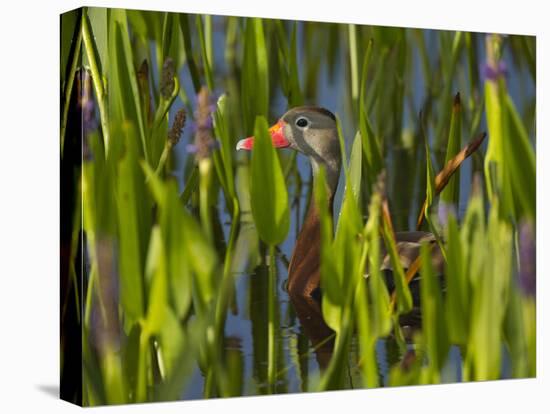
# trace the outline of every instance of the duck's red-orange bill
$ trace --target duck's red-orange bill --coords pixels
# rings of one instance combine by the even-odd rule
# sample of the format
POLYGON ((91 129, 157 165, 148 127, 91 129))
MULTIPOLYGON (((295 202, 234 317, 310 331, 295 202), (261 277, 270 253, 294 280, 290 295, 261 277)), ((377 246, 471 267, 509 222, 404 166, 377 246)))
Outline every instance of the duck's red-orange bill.
MULTIPOLYGON (((276 148, 282 148, 289 147, 290 143, 283 134, 285 122, 281 120, 268 129, 272 140, 273 146, 276 148)), ((238 141, 236 148, 238 150, 242 149, 245 150, 252 150, 254 143, 254 137, 249 137, 238 141)))

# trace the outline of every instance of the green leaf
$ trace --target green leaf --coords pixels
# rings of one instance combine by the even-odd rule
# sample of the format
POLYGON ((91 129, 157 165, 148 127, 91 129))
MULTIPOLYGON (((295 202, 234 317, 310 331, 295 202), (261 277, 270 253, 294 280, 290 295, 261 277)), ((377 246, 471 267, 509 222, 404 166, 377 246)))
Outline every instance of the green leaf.
POLYGON ((216 110, 213 115, 213 125, 216 138, 220 144, 221 151, 217 151, 213 153, 214 162, 217 174, 223 189, 228 207, 232 205, 232 200, 236 199, 233 159, 234 147, 229 131, 229 124, 227 106, 227 97, 224 93, 218 100, 216 110))
POLYGON ((149 274, 146 278, 150 280, 149 291, 148 305, 144 328, 145 335, 149 336, 159 333, 163 325, 166 312, 167 312, 166 305, 168 302, 167 297, 168 289, 165 254, 160 230, 158 226, 152 229, 146 268, 149 274))
MULTIPOLYGON (((535 370, 530 369, 529 362, 528 342, 530 337, 527 332, 528 323, 526 323, 526 318, 524 304, 524 298, 521 297, 521 292, 515 280, 511 279, 510 288, 510 301, 507 310, 505 320, 503 333, 510 350, 510 357, 512 364, 512 376, 515 378, 521 378, 529 376, 536 376, 535 370)), ((533 325, 535 321, 532 321, 533 325)))
POLYGON ((379 337, 387 335, 390 331, 391 327, 390 300, 388 291, 380 270, 381 263, 380 238, 379 233, 380 223, 381 197, 379 193, 375 192, 371 198, 369 209, 369 218, 366 225, 365 236, 369 247, 368 256, 368 293, 371 305, 371 322, 370 320, 371 334, 374 337, 379 337))
POLYGON ((290 107, 299 106, 304 104, 304 98, 300 86, 299 72, 299 68, 297 58, 297 22, 294 22, 291 35, 290 46, 290 59, 288 67, 289 67, 289 103, 290 107))
POLYGON ((445 307, 445 312, 450 341, 455 344, 466 344, 469 332, 470 314, 469 299, 471 296, 471 291, 465 264, 467 262, 463 253, 463 249, 457 222, 453 214, 447 216, 446 237, 447 242, 446 246, 447 258, 445 273, 447 285, 445 307))
POLYGON ((395 286, 397 298, 397 305, 398 313, 404 314, 411 310, 413 305, 412 297, 402 264, 400 260, 394 236, 391 232, 391 230, 386 223, 384 223, 383 232, 384 241, 391 261, 392 269, 392 274, 395 286))
POLYGON ((292 94, 290 83, 290 75, 287 67, 290 57, 289 45, 287 43, 285 26, 284 21, 277 19, 274 25, 274 30, 278 47, 277 54, 280 74, 279 72, 281 87, 287 99, 287 101, 290 107, 293 107, 290 103, 292 94))
POLYGON ((478 284, 478 279, 483 277, 483 268, 486 254, 485 241, 486 224, 485 223, 485 210, 480 181, 474 180, 471 198, 468 205, 462 226, 460 235, 465 259, 465 263, 468 263, 468 279, 471 285, 478 284))
POLYGON ((358 50, 357 45, 357 31, 356 26, 352 24, 347 24, 348 32, 349 53, 350 59, 350 72, 351 94, 352 101, 356 103, 359 97, 359 78, 358 59, 357 55, 358 50))
POLYGON ((530 143, 524 124, 516 110, 514 104, 509 95, 505 99, 504 103, 508 114, 508 129, 509 133, 507 141, 508 146, 505 155, 504 166, 509 166, 510 172, 511 183, 513 187, 514 198, 521 208, 522 214, 534 220, 536 212, 536 169, 535 154, 533 148, 530 143))
POLYGON ((342 205, 337 229, 331 249, 332 259, 337 269, 337 273, 330 276, 326 273, 325 281, 330 277, 339 282, 338 290, 342 293, 341 302, 337 304, 341 307, 347 306, 351 301, 353 288, 356 284, 359 277, 363 274, 362 270, 358 269, 361 249, 359 238, 362 228, 362 218, 356 201, 352 191, 351 186, 346 186, 344 198, 342 205))
POLYGON ((162 37, 161 41, 162 49, 161 61, 163 62, 170 54, 171 45, 173 37, 174 27, 174 19, 171 13, 164 13, 162 33, 162 37))
POLYGON ((188 66, 193 84, 194 88, 196 94, 198 94, 201 88, 201 82, 196 62, 193 53, 193 49, 191 37, 191 31, 189 25, 189 18, 187 14, 181 13, 179 16, 180 27, 183 37, 185 53, 188 66))
POLYGON ((192 195, 198 187, 199 179, 199 171, 197 166, 192 166, 192 170, 187 178, 184 189, 180 197, 183 204, 187 204, 192 195))
MULTIPOLYGON (((168 186, 166 193, 165 211, 162 212, 161 221, 166 259, 166 268, 168 273, 169 297, 169 302, 172 306, 174 314, 179 318, 183 318, 188 312, 191 306, 193 277, 192 279, 190 260, 187 253, 186 242, 186 234, 189 230, 185 225, 185 220, 186 212, 178 197, 176 182, 170 182, 168 186)), ((211 260, 216 260, 212 256, 211 260)))
POLYGON ((268 57, 262 19, 256 18, 247 18, 244 39, 244 46, 241 81, 242 111, 244 119, 244 130, 247 135, 253 129, 256 116, 261 115, 267 118, 269 105, 269 69, 268 57))
POLYGON ((69 72, 67 69, 69 64, 69 60, 75 49, 77 39, 81 30, 80 22, 81 16, 81 10, 73 10, 61 15, 60 34, 60 66, 61 86, 65 85, 66 80, 65 75, 69 72))
POLYGON ((205 310, 215 296, 218 289, 219 276, 216 271, 218 267, 218 261, 217 254, 212 244, 211 244, 198 223, 188 212, 183 213, 183 227, 188 230, 185 232, 183 242, 187 247, 187 252, 191 268, 194 274, 194 286, 199 296, 199 306, 205 308, 200 310, 205 310))
MULTIPOLYGON (((82 17, 82 38, 84 54, 82 58, 84 66, 88 66, 91 73, 92 81, 98 106, 101 124, 101 129, 104 147, 104 152, 107 156, 110 151, 111 142, 110 138, 112 125, 109 120, 111 109, 107 104, 106 95, 107 95, 105 81, 105 77, 109 75, 102 71, 107 69, 105 59, 110 58, 108 53, 102 59, 100 56, 102 51, 106 51, 107 46, 103 41, 99 45, 91 28, 90 18, 87 13, 89 9, 85 8, 82 17)), ((107 25, 106 21, 107 17, 105 13, 104 18, 99 19, 99 23, 95 23, 95 30, 101 31, 102 28, 106 31, 100 35, 103 36, 107 31, 107 25)), ((100 39, 104 40, 105 36, 100 39)))
MULTIPOLYGON (((317 197, 321 227, 321 287, 323 292, 322 309, 323 317, 326 322, 336 333, 334 353, 319 386, 321 390, 332 389, 337 389, 341 386, 346 371, 349 343, 354 325, 353 306, 357 285, 364 282, 363 277, 364 263, 361 259, 362 245, 359 238, 362 227, 362 218, 352 188, 351 179, 348 179, 337 230, 332 242, 332 229, 327 197, 324 168, 320 168, 315 179, 315 190, 320 193, 317 197)), ((360 159, 360 148, 356 144, 356 158, 360 159)), ((350 177, 349 171, 345 176, 350 177)))
MULTIPOLYGON (((195 361, 196 356, 190 340, 186 335, 184 328, 176 315, 171 309, 167 308, 165 312, 164 322, 158 335, 160 350, 160 355, 162 359, 163 377, 169 381, 177 375, 185 374, 186 381, 190 380, 191 369, 195 361)), ((178 393, 169 399, 175 399, 179 397, 178 393)), ((162 390, 166 389, 163 385, 162 390)), ((159 397, 157 400, 162 401, 159 397)))
POLYGON ((141 37, 143 41, 156 40, 161 40, 162 36, 163 28, 162 26, 165 18, 165 13, 153 11, 133 10, 126 10, 127 17, 132 27, 132 32, 141 37))
MULTIPOLYGON (((495 195, 499 197, 503 215, 507 218, 516 221, 525 216, 534 219, 536 210, 536 170, 534 150, 529 140, 527 131, 507 91, 505 79, 501 77, 497 79, 488 79, 485 83, 485 92, 486 114, 490 138, 485 159, 485 172, 488 191, 491 198, 495 195)), ((488 54, 488 64, 492 67, 497 65, 502 41, 497 35, 488 38, 487 42, 488 54)))
POLYGON ((512 234, 510 226, 507 222, 499 218, 499 206, 496 202, 491 209, 487 231, 480 237, 484 237, 482 248, 486 250, 484 265, 481 274, 474 280, 472 300, 472 315, 476 315, 472 320, 466 363, 472 375, 472 380, 492 380, 500 377, 502 356, 501 349, 503 336, 502 331, 502 325, 508 300, 508 291, 512 270, 512 234))
POLYGON ((255 122, 255 138, 251 164, 251 189, 250 187, 252 213, 260 238, 269 245, 275 245, 284 241, 288 232, 290 222, 287 190, 279 160, 271 141, 268 129, 268 125, 264 117, 258 116, 255 122))
POLYGON ((143 263, 147 237, 146 233, 149 229, 148 209, 150 205, 145 195, 143 174, 140 174, 135 145, 131 143, 138 137, 130 130, 127 136, 119 136, 119 139, 124 138, 126 151, 119 163, 117 174, 117 191, 116 195, 119 238, 119 252, 121 287, 122 292, 121 301, 128 317, 132 319, 138 319, 144 316, 145 308, 143 278, 144 274, 143 263))
POLYGON ((304 99, 302 91, 300 87, 299 68, 297 58, 297 22, 292 23, 292 30, 290 40, 290 49, 287 41, 286 30, 283 21, 276 19, 274 27, 278 47, 277 51, 282 88, 287 100, 289 107, 293 107, 303 105, 304 99))
POLYGON ((342 289, 341 274, 335 255, 333 248, 333 232, 332 217, 329 213, 325 167, 321 165, 314 180, 314 194, 316 205, 318 209, 321 229, 321 278, 320 282, 323 293, 323 298, 322 307, 323 317, 328 326, 336 332, 341 330, 342 309, 341 305, 345 300, 345 296, 342 289))
MULTIPOLYGON (((110 64, 109 60, 108 27, 108 9, 100 7, 86 7, 86 15, 89 22, 90 31, 93 41, 95 54, 99 72, 104 77, 108 76, 110 64)), ((85 55, 84 58, 84 64, 88 66, 89 62, 85 55)))
MULTIPOLYGON (((458 65, 458 62, 462 52, 464 42, 462 41, 463 33, 458 31, 453 33, 451 32, 442 32, 440 36, 442 50, 447 50, 450 52, 441 54, 441 72, 443 83, 442 97, 444 108, 450 107, 452 100, 452 88, 454 84, 454 80, 458 65)), ((448 112, 444 112, 436 124, 435 139, 435 146, 439 148, 443 147, 445 134, 443 132, 449 123, 450 116, 448 112)))
POLYGON ((428 145, 427 140, 424 141, 425 146, 426 162, 427 166, 426 171, 427 171, 426 180, 426 187, 427 201, 425 213, 427 217, 428 208, 432 205, 435 194, 435 176, 431 159, 431 157, 428 145))
MULTIPOLYGON (((424 144, 426 160, 426 199, 424 207, 424 215, 429 224, 431 222, 429 215, 429 210, 433 202, 436 195, 435 182, 435 176, 428 141, 428 139, 423 124, 421 126, 422 130, 422 134, 424 139, 424 144)), ((421 123, 424 121, 421 119, 421 123)))
POLYGON ((319 173, 315 178, 317 191, 319 192, 318 205, 323 224, 322 237, 323 241, 322 248, 321 285, 324 293, 323 306, 323 315, 330 327, 341 335, 346 335, 342 330, 344 325, 343 321, 345 308, 350 307, 353 301, 353 288, 362 274, 362 269, 358 269, 361 249, 358 237, 362 229, 362 218, 358 205, 361 176, 361 155, 359 138, 356 137, 352 151, 352 159, 349 166, 346 158, 345 143, 341 129, 339 118, 337 117, 336 121, 341 153, 343 160, 346 182, 343 201, 334 238, 332 242, 332 226, 330 222, 324 174, 319 173))
POLYGON ((155 391, 154 400, 159 401, 177 400, 181 399, 182 391, 189 380, 191 370, 196 367, 196 363, 202 341, 201 334, 202 336, 207 328, 206 320, 202 319, 196 319, 191 321, 183 327, 180 321, 170 312, 168 312, 164 326, 159 336, 159 340, 160 348, 163 364, 165 368, 165 378, 161 386, 155 387, 155 391))
MULTIPOLYGON (((196 19, 196 24, 200 42, 201 46, 202 59, 204 67, 205 76, 207 83, 208 89, 213 92, 214 88, 214 83, 212 70, 211 65, 212 67, 211 55, 210 57, 208 51, 212 46, 207 44, 207 38, 211 38, 211 34, 205 34, 205 30, 203 25, 202 16, 197 14, 196 19)), ((206 15, 205 18, 209 18, 206 15)))
MULTIPOLYGON (((461 108, 460 95, 456 94, 452 109, 451 121, 449 131, 449 135, 445 160, 445 164, 444 165, 460 152, 461 146, 461 108)), ((459 200, 460 178, 460 171, 456 171, 454 175, 450 179, 448 183, 441 193, 440 200, 449 204, 457 205, 459 200)))
POLYGON ((369 176, 365 177, 369 190, 373 186, 384 164, 382 156, 382 152, 379 143, 374 134, 366 109, 366 95, 368 72, 369 65, 372 53, 373 40, 370 40, 366 50, 363 62, 361 76, 359 102, 359 127, 362 143, 362 147, 366 162, 366 170, 369 176))
POLYGON ((136 126, 139 133, 142 148, 142 154, 148 163, 150 157, 146 135, 144 118, 141 105, 139 89, 132 50, 126 13, 123 9, 115 9, 111 11, 109 18, 109 51, 110 55, 109 60, 110 67, 113 71, 113 75, 109 80, 109 107, 117 114, 110 120, 113 122, 119 122, 123 125, 124 123, 131 122, 136 126))
POLYGON ((146 163, 141 163, 147 177, 147 183, 160 209, 160 220, 166 265, 166 270, 168 274, 169 301, 176 316, 181 318, 189 312, 194 286, 198 294, 198 305, 203 306, 211 301, 215 294, 215 271, 217 264, 217 255, 213 248, 208 242, 204 233, 194 218, 190 216, 179 199, 176 183, 164 184, 154 172, 146 163))
POLYGON ((430 245, 423 243, 421 247, 421 281, 420 285, 421 295, 421 303, 423 330, 423 335, 426 345, 426 351, 429 362, 429 374, 431 378, 431 382, 440 382, 440 372, 447 358, 449 347, 440 285, 433 268, 430 251, 430 245))
POLYGON ((63 158, 65 143, 65 139, 68 116, 76 73, 77 69, 82 66, 82 58, 86 55, 82 51, 82 42, 83 30, 81 25, 82 19, 82 10, 76 10, 71 12, 66 13, 61 16, 61 49, 60 51, 61 73, 60 77, 61 81, 61 100, 62 104, 60 132, 61 158, 63 158))
MULTIPOLYGON (((370 320, 371 318, 368 300, 367 287, 364 280, 360 280, 357 285, 355 300, 356 319, 358 339, 359 340, 361 360, 361 368, 364 385, 371 388, 379 386, 378 364, 376 358, 376 345, 377 337, 373 335, 370 320)), ((361 259, 361 268, 364 268, 364 264, 366 260, 366 256, 361 259)), ((364 246, 364 250, 365 256, 368 249, 364 246)))
POLYGON ((361 178, 362 167, 361 136, 359 132, 355 136, 353 143, 350 157, 349 172, 350 184, 356 203, 359 203, 361 199, 361 178))

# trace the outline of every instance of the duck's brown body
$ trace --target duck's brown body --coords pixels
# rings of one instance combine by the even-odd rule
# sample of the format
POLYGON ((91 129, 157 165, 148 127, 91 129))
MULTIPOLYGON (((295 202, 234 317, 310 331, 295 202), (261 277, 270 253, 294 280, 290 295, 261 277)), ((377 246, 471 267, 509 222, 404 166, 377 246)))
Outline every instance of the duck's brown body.
MULTIPOLYGON (((312 168, 314 181, 320 167, 324 167, 329 200, 329 212, 333 212, 333 201, 340 175, 341 156, 335 116, 329 111, 323 108, 306 106, 294 108, 285 113, 281 118, 270 130, 274 147, 290 147, 309 157, 312 168)), ((320 286, 320 263, 321 257, 320 222, 318 209, 314 201, 310 200, 308 210, 294 248, 289 268, 288 285, 288 290, 291 297, 310 297, 320 286)), ((419 256, 421 243, 427 241, 432 242, 436 241, 431 233, 421 232, 398 232, 396 238, 398 251, 402 264, 406 268, 419 256)), ((443 261, 440 249, 437 247, 431 250, 435 266, 438 271, 442 271, 443 261)), ((237 145, 237 149, 252 149, 254 137, 250 137, 240 141, 237 145)), ((382 270, 391 270, 390 261, 386 254, 382 251, 382 270)))
MULTIPOLYGON (((295 298, 299 296, 310 297, 315 290, 319 288, 320 282, 320 260, 321 255, 320 224, 319 212, 315 203, 311 202, 294 248, 288 271, 288 282, 287 286, 290 296, 295 298)), ((418 231, 412 232, 395 232, 397 252, 403 267, 407 270, 420 253, 421 243, 437 243, 433 233, 418 231)), ((444 269, 444 258, 438 245, 432 249, 432 264, 437 273, 442 274, 444 269)), ((390 258, 381 241, 381 270, 393 271, 390 258)), ((332 198, 329 207, 330 214, 332 214, 332 198)))
POLYGON ((295 245, 288 270, 288 281, 287 288, 291 296, 311 296, 312 292, 319 287, 320 281, 320 273, 321 241, 319 212, 315 202, 311 202, 300 232, 295 245))

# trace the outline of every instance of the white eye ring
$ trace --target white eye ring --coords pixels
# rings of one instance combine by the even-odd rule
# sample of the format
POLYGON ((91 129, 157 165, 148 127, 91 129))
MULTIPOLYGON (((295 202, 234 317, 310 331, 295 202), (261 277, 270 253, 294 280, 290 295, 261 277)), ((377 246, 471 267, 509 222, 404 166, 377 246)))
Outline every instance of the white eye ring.
POLYGON ((301 128, 305 128, 310 125, 308 119, 302 116, 297 119, 295 123, 296 125, 297 126, 301 128))

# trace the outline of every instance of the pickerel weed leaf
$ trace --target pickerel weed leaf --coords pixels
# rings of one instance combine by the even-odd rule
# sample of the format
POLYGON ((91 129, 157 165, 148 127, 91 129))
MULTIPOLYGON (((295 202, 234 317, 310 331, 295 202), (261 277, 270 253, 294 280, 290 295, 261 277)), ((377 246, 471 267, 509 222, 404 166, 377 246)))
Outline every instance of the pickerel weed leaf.
MULTIPOLYGON (((451 120, 449 130, 449 135, 445 160, 445 164, 446 164, 459 153, 461 144, 461 124, 462 120, 461 115, 461 105, 460 94, 457 93, 453 102, 451 120)), ((457 206, 459 197, 460 171, 456 171, 454 175, 450 178, 448 183, 441 193, 441 201, 448 204, 457 206)))
POLYGON ((441 291, 439 283, 432 264, 430 250, 426 244, 421 245, 421 273, 422 279, 420 284, 421 288, 421 303, 423 323, 423 335, 426 346, 428 358, 430 381, 439 382, 440 378, 440 372, 447 358, 449 344, 447 335, 446 322, 444 318, 443 300, 441 296, 441 291))
POLYGON ((426 208, 432 203, 433 197, 441 192, 445 187, 454 173, 459 168, 463 161, 476 151, 486 137, 486 133, 481 133, 469 143, 453 158, 449 160, 445 166, 437 175, 433 181, 434 183, 432 190, 430 191, 430 195, 427 195, 417 220, 417 229, 420 229, 424 218, 426 208))
POLYGON ((256 118, 255 127, 255 141, 252 153, 250 187, 252 213, 260 238, 269 245, 276 245, 284 241, 288 232, 290 221, 287 188, 277 153, 271 142, 266 119, 260 116, 256 118))

